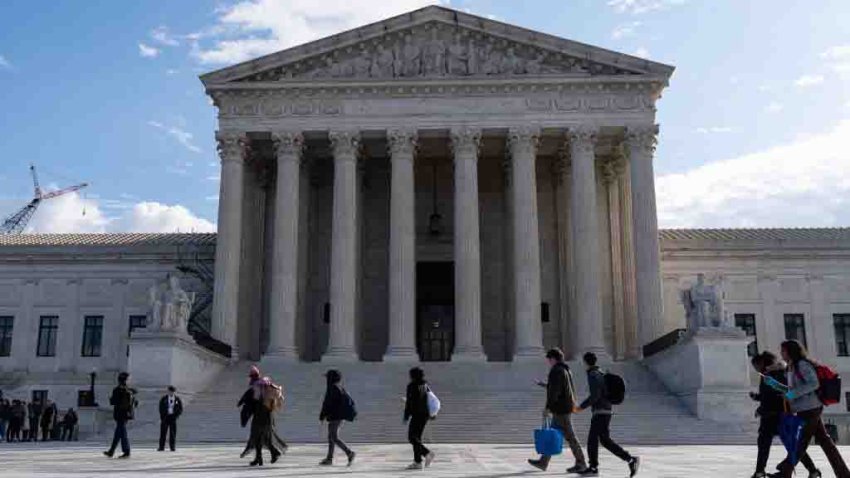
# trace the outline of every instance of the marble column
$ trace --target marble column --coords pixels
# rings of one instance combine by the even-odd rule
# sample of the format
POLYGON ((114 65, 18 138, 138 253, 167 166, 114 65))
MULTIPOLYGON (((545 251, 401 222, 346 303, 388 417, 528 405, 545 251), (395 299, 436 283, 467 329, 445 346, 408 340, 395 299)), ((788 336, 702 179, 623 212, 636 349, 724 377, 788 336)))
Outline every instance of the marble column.
POLYGON ((645 345, 659 337, 663 331, 663 309, 660 270, 660 258, 655 189, 654 185, 653 158, 655 149, 657 129, 655 125, 628 127, 626 134, 626 145, 630 162, 631 174, 633 229, 635 259, 638 320, 641 345, 645 345))
POLYGON ((613 166, 618 177, 618 188, 619 192, 622 265, 624 331, 626 338, 626 358, 634 359, 642 357, 642 349, 638 334, 637 299, 635 276, 634 247, 632 229, 632 218, 630 176, 629 165, 621 151, 613 166))
POLYGON ((416 261, 415 238, 415 219, 414 198, 415 194, 414 173, 414 160, 417 136, 415 130, 400 129, 388 132, 388 144, 391 157, 391 173, 389 271, 389 341, 387 350, 384 356, 384 361, 418 361, 415 343, 415 273, 416 261))
POLYGON ((221 173, 218 218, 218 230, 215 255, 213 308, 211 326, 213 337, 231 346, 233 358, 238 358, 237 334, 238 307, 241 246, 241 237, 244 162, 247 151, 248 141, 242 133, 228 132, 217 132, 216 137, 221 164, 221 173))
POLYGON ((610 244, 612 295, 613 315, 612 319, 614 335, 614 347, 613 354, 615 359, 624 359, 626 348, 626 341, 624 307, 624 291, 622 253, 621 212, 621 206, 619 192, 619 179, 614 168, 613 160, 608 160, 603 165, 602 169, 603 179, 606 189, 608 200, 609 243, 610 244))
POLYGON ((478 181, 478 158, 481 135, 480 129, 470 128, 460 128, 451 130, 451 141, 454 157, 454 258, 455 280, 455 344, 452 361, 486 361, 482 346, 481 319, 481 286, 478 181))
POLYGON ((334 131, 329 134, 334 156, 334 174, 332 228, 330 299, 330 329, 327 349, 322 358, 323 361, 357 361, 355 315, 357 303, 356 297, 358 253, 357 248, 358 216, 357 212, 358 196, 357 190, 358 168, 357 161, 359 153, 360 137, 358 132, 350 131, 334 131))
POLYGON ((557 177, 556 206, 557 217, 559 273, 558 272, 559 288, 559 321, 561 346, 567 356, 572 357, 574 348, 571 341, 575 335, 573 326, 574 322, 572 307, 574 303, 572 290, 574 283, 571 273, 572 263, 570 235, 570 190, 571 178, 569 162, 569 154, 567 148, 559 150, 555 165, 555 173, 557 177))
POLYGON ((269 340, 266 357, 298 360, 299 353, 296 337, 296 324, 298 301, 298 259, 300 171, 304 146, 302 132, 290 131, 274 132, 272 136, 277 162, 274 227, 274 237, 272 267, 272 283, 269 310, 269 340))
POLYGON ((572 168, 572 192, 571 211, 575 258, 577 338, 579 356, 587 351, 595 353, 601 358, 607 358, 604 339, 601 302, 599 234, 595 168, 595 147, 598 129, 588 126, 580 126, 567 131, 572 168))
POLYGON ((543 355, 541 318, 540 266, 536 177, 536 155, 539 138, 539 128, 532 127, 510 128, 508 135, 508 147, 511 158, 511 186, 513 250, 513 258, 515 337, 515 360, 527 358, 537 360, 543 355))

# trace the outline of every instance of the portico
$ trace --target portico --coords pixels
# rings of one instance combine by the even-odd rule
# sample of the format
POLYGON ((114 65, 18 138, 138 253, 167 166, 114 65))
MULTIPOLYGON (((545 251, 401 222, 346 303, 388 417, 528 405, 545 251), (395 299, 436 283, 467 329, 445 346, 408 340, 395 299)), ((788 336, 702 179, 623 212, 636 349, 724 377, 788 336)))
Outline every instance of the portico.
POLYGON ((429 7, 209 74, 201 78, 219 110, 218 142, 222 166, 212 334, 249 358, 337 361, 366 360, 416 361, 422 358, 429 329, 444 331, 451 361, 540 359, 544 347, 561 346, 573 355, 589 350, 616 358, 636 357, 639 346, 659 336, 663 324, 652 158, 656 133, 654 105, 673 68, 438 7, 429 7), (418 294, 417 264, 451 263, 451 278, 455 294, 442 305, 418 294), (430 312, 443 305, 443 315, 430 312))

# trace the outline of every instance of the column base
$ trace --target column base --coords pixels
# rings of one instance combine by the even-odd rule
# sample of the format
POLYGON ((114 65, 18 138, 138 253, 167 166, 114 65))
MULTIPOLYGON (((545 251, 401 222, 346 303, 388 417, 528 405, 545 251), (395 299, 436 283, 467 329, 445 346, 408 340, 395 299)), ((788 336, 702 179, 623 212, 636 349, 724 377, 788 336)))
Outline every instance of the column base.
POLYGON ((301 360, 300 355, 297 348, 293 347, 288 347, 268 351, 261 357, 261 364, 280 363, 287 363, 300 362, 301 360))
POLYGON ((531 347, 524 347, 517 349, 513 357, 513 362, 521 361, 525 362, 530 361, 538 361, 542 360, 545 356, 545 351, 543 347, 529 346, 531 347))
POLYGON ((419 362, 420 358, 415 348, 416 347, 406 347, 402 346, 400 347, 389 347, 383 357, 383 362, 397 362, 406 363, 419 362))
POLYGON ((359 357, 354 349, 346 347, 344 348, 336 348, 328 349, 322 357, 321 360, 322 363, 347 363, 359 361, 359 357))
POLYGON ((478 347, 473 348, 456 349, 449 360, 452 362, 487 362, 487 357, 484 353, 482 348, 478 347))

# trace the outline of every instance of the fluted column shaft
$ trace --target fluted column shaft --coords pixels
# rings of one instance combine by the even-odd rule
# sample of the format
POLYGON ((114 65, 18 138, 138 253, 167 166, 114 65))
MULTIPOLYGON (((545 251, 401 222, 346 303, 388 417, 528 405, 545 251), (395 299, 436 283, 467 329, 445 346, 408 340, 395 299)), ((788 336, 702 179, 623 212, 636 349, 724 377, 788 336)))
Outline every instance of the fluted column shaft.
POLYGON ((218 218, 218 229, 215 258, 213 309, 211 327, 213 337, 231 346, 233 358, 238 357, 237 342, 237 328, 239 297, 240 260, 241 256, 243 184, 244 162, 248 144, 247 140, 242 134, 217 132, 216 136, 218 151, 221 161, 221 173, 218 218))
POLYGON ((455 293, 455 323, 456 337, 454 351, 452 357, 453 361, 465 360, 476 361, 485 360, 482 346, 481 333, 480 237, 479 230, 478 173, 478 156, 481 133, 478 129, 464 128, 452 130, 452 145, 454 157, 454 243, 455 293))
POLYGON ((296 326, 298 295, 298 260, 300 168, 303 151, 303 138, 300 132, 277 132, 273 136, 277 162, 277 172, 275 201, 274 238, 272 268, 272 290, 270 300, 269 344, 266 356, 297 359, 299 354, 296 338, 296 326))
POLYGON ((608 200, 609 241, 610 245, 613 310, 614 349, 613 354, 615 359, 620 359, 624 357, 626 349, 626 341, 624 307, 624 292, 622 255, 621 218, 621 206, 619 194, 619 179, 610 160, 603 165, 603 174, 608 200))
POLYGON ((384 361, 417 361, 415 341, 415 276, 416 254, 415 248, 414 169, 414 160, 416 144, 416 130, 393 130, 388 133, 389 150, 391 157, 390 235, 389 254, 389 342, 384 361))
POLYGON ((632 230, 632 218, 630 176, 628 161, 621 156, 615 163, 615 170, 619 179, 618 184, 619 194, 621 234, 622 239, 623 302, 626 340, 626 358, 639 358, 643 355, 638 334, 637 301, 635 278, 635 269, 634 246, 632 230))
POLYGON ((322 360, 353 361, 357 359, 355 322, 357 279, 357 183, 358 174, 357 167, 360 140, 359 133, 350 131, 337 131, 329 133, 334 157, 334 173, 332 227, 330 301, 330 325, 328 346, 322 360))
POLYGON ((629 128, 626 133, 626 145, 629 157, 631 174, 633 229, 635 252, 637 302, 639 335, 643 346, 663 334, 663 309, 660 270, 660 260, 656 202, 653 169, 653 158, 656 140, 657 127, 653 126, 629 128))
POLYGON ((516 338, 515 359, 531 358, 538 359, 543 355, 542 330, 540 319, 540 268, 536 176, 536 155, 539 138, 539 128, 512 128, 509 132, 508 143, 511 159, 511 197, 513 208, 512 220, 513 232, 514 309, 516 338))
POLYGON ((578 349, 580 353, 593 352, 601 357, 607 355, 604 345, 600 287, 600 282, 598 210, 596 191, 595 158, 596 128, 580 127, 568 131, 572 170, 572 197, 571 206, 575 246, 576 304, 578 349))

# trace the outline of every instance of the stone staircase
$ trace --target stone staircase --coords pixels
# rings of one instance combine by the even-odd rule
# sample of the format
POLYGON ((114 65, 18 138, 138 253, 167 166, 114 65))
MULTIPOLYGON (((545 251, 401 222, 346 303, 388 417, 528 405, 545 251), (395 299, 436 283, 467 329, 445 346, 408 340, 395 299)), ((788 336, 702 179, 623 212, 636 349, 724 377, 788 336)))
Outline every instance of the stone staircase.
MULTIPOLYGON (((438 363, 423 363, 427 379, 443 404, 440 416, 426 429, 426 440, 441 443, 531 443, 532 429, 539 428, 545 392, 533 382, 545 378, 547 369, 542 363, 488 363, 484 364, 438 363)), ((646 368, 635 362, 617 362, 607 368, 626 378, 628 389, 626 402, 617 408, 611 434, 622 443, 648 445, 673 444, 753 444, 755 439, 755 421, 741 424, 723 424, 698 420, 687 411, 646 368)), ((397 443, 406 441, 406 429, 402 423, 403 398, 409 366, 390 363, 361 363, 334 366, 343 372, 344 385, 356 402, 359 416, 355 422, 345 424, 343 435, 347 441, 366 443, 397 443)), ((246 388, 249 362, 233 364, 221 373, 210 387, 187 402, 179 426, 180 440, 190 442, 243 442, 249 431, 240 427, 237 401, 246 388)), ((279 434, 287 440, 296 443, 324 442, 326 432, 317 419, 326 382, 322 374, 331 366, 319 363, 292 363, 262 366, 262 373, 285 386, 286 404, 277 421, 279 434)), ((150 441, 158 438, 158 423, 154 418, 135 422, 130 434, 133 440, 150 441)), ((571 364, 576 378, 578 395, 587 396, 585 374, 578 364, 571 364)), ((579 436, 586 436, 590 418, 589 411, 574 417, 579 436)))

